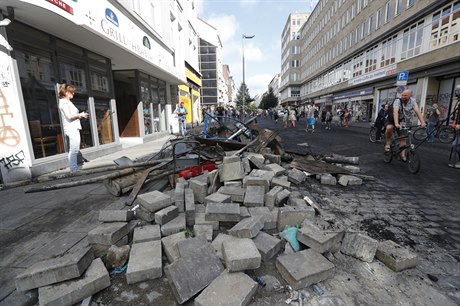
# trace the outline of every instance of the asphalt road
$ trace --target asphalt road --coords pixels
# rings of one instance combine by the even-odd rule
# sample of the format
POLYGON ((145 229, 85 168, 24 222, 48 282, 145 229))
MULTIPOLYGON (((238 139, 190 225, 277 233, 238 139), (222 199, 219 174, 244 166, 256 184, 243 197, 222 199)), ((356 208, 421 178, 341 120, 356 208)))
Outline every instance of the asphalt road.
MULTIPOLYGON (((305 118, 301 118, 296 127, 284 128, 281 123, 275 124, 273 120, 260 118, 258 122, 262 127, 279 131, 284 149, 299 150, 298 143, 308 143, 307 150, 315 154, 329 155, 333 153, 349 156, 359 156, 359 166, 363 174, 373 176, 377 179, 377 183, 368 183, 353 192, 349 197, 358 197, 365 193, 371 197, 376 196, 384 202, 385 200, 397 202, 393 209, 412 209, 411 213, 416 214, 420 228, 431 226, 432 239, 442 243, 448 249, 453 247, 457 249, 454 253, 458 254, 460 247, 460 169, 448 168, 451 145, 439 143, 424 143, 417 149, 421 159, 421 168, 418 174, 412 174, 408 171, 406 163, 394 159, 389 165, 383 161, 383 143, 371 143, 368 139, 369 123, 351 123, 348 128, 333 125, 331 130, 325 130, 321 124, 317 125, 315 133, 305 133, 305 118), (423 221, 428 223, 423 225, 423 221)), ((336 187, 336 191, 344 192, 343 188, 336 187)))

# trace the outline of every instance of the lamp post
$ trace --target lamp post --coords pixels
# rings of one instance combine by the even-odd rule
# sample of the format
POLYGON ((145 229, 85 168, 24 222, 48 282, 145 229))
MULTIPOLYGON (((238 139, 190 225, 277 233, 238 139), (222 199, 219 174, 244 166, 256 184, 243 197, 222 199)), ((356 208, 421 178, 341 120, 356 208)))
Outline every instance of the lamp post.
POLYGON ((242 103, 243 113, 242 115, 244 119, 244 117, 245 109, 244 111, 245 97, 246 86, 245 81, 245 67, 244 48, 244 40, 247 39, 251 39, 255 37, 255 35, 249 36, 243 34, 242 37, 242 55, 243 73, 243 82, 244 86, 243 87, 243 92, 242 103))

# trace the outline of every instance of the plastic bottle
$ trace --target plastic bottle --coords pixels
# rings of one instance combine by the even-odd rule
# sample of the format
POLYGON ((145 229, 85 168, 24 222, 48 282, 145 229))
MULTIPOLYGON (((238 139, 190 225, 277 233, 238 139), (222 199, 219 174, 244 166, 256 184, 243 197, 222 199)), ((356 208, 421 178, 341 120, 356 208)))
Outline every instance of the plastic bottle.
POLYGON ((266 284, 262 277, 258 276, 257 278, 256 276, 256 282, 263 287, 267 286, 266 285, 266 284))
POLYGON ((312 286, 314 291, 315 291, 316 294, 320 295, 320 296, 324 294, 324 290, 317 284, 313 284, 312 286))

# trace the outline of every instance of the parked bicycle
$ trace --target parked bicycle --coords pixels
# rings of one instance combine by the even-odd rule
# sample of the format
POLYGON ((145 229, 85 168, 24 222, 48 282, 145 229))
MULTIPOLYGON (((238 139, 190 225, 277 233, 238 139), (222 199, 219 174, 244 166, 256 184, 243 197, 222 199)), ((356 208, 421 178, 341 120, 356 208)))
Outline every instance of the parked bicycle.
MULTIPOLYGON (((450 126, 446 126, 444 125, 447 120, 447 118, 440 122, 432 132, 437 139, 442 143, 446 144, 448 143, 452 143, 455 138, 456 133, 454 129, 450 126)), ((428 138, 429 134, 427 128, 419 127, 413 131, 413 137, 416 141, 420 142, 423 141, 428 138)))
MULTIPOLYGON (((377 142, 378 141, 377 137, 377 133, 378 129, 375 124, 376 123, 371 123, 371 128, 369 132, 369 140, 373 143, 377 142)), ((381 131, 381 136, 382 138, 385 134, 385 125, 383 125, 381 131)), ((381 140, 380 138, 379 140, 381 140)))
POLYGON ((403 162, 407 163, 408 170, 413 174, 415 174, 419 172, 421 165, 421 161, 419 156, 416 150, 422 144, 415 145, 413 139, 413 133, 409 127, 401 126, 402 136, 397 136, 397 133, 394 134, 389 152, 385 152, 384 158, 384 162, 389 163, 395 158, 403 162), (399 141, 402 139, 407 139, 405 146, 399 147, 399 141), (405 160, 401 158, 401 153, 402 155, 404 151, 405 156, 405 160))

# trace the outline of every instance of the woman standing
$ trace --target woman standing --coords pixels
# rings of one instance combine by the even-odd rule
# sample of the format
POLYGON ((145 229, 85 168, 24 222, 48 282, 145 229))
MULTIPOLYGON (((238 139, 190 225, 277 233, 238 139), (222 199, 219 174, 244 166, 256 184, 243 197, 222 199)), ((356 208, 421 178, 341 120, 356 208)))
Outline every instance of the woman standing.
POLYGON ((81 118, 88 118, 88 113, 84 112, 80 112, 72 102, 71 100, 75 93, 76 89, 74 85, 68 84, 61 84, 59 88, 59 110, 60 110, 63 123, 64 133, 68 137, 69 141, 69 149, 68 158, 70 170, 71 174, 77 172, 79 169, 77 162, 77 155, 80 149, 80 130, 82 129, 80 121, 81 118))

